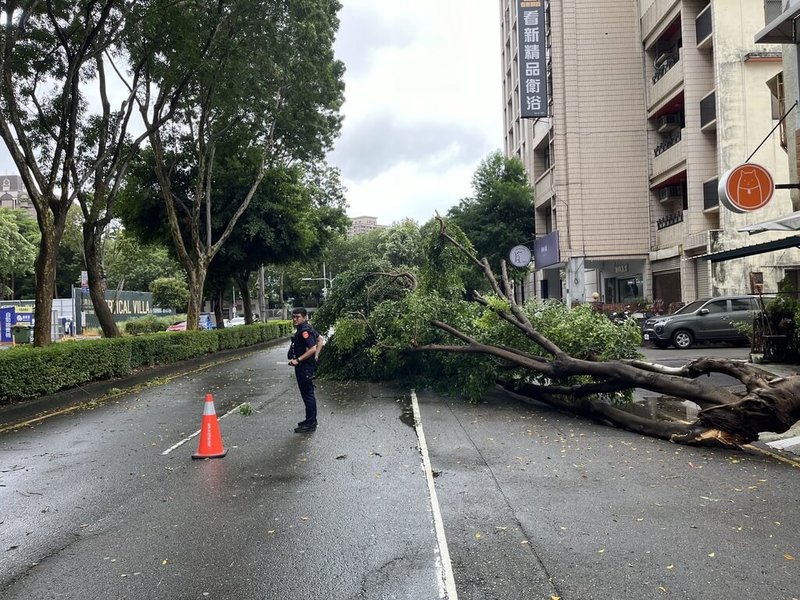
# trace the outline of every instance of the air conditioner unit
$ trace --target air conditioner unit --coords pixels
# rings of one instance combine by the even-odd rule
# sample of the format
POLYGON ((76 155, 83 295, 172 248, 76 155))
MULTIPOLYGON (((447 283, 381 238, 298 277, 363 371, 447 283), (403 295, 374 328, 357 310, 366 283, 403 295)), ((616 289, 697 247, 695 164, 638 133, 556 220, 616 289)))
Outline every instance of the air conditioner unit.
POLYGON ((664 52, 657 57, 654 62, 654 67, 657 68, 661 67, 665 63, 669 60, 674 60, 674 55, 670 52, 664 52))
POLYGON ((661 133, 674 130, 680 127, 680 115, 676 113, 664 115, 658 118, 657 123, 657 131, 661 133))
POLYGON ((683 196, 682 187, 678 185, 674 186, 668 186, 657 190, 658 196, 660 201, 667 201, 671 200, 682 199, 683 196))

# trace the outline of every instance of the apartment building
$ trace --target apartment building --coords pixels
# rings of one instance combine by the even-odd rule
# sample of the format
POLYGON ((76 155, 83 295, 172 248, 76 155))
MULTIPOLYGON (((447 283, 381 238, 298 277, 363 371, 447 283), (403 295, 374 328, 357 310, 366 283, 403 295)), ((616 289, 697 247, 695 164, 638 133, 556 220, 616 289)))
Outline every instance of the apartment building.
POLYGON ((767 169, 777 183, 788 182, 785 142, 775 127, 782 115, 778 92, 781 67, 780 47, 757 45, 753 37, 766 24, 765 3, 748 0, 595 0, 544 1, 550 115, 537 119, 520 119, 519 12, 533 3, 522 0, 501 0, 504 82, 505 152, 523 159, 535 189, 536 261, 532 285, 537 295, 573 302, 593 299, 625 303, 640 299, 670 303, 709 295, 750 292, 757 283, 770 291, 800 259, 795 248, 766 253, 741 250, 754 244, 742 227, 792 212, 789 191, 777 190, 769 203, 759 210, 740 214, 719 203, 718 182, 730 168, 752 160, 767 169), (548 252, 536 252, 541 244, 548 252))
POLYGON ((379 228, 386 227, 377 224, 377 218, 370 216, 358 216, 350 219, 350 224, 348 227, 347 236, 351 237, 379 228))
POLYGON ((22 180, 19 175, 0 175, 0 207, 12 209, 21 209, 25 210, 35 219, 35 210, 22 180))

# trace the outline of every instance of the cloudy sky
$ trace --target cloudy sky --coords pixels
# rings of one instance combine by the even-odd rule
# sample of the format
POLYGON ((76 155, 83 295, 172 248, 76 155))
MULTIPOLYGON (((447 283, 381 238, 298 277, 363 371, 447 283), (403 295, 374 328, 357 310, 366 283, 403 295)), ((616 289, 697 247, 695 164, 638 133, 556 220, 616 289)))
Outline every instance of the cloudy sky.
POLYGON ((351 217, 368 215, 387 225, 408 217, 424 224, 437 210, 442 214, 464 197, 472 195, 471 178, 480 161, 493 151, 502 149, 502 105, 499 12, 497 0, 406 0, 401 3, 369 0, 342 0, 341 25, 336 45, 337 55, 347 65, 343 130, 329 161, 341 168, 351 217))
MULTIPOLYGON (((480 161, 492 151, 502 149, 502 106, 499 11, 497 0, 405 0, 399 3, 382 0, 342 0, 341 25, 336 45, 337 57, 347 65, 343 132, 328 160, 341 169, 349 205, 348 216, 374 216, 385 226, 408 217, 424 223, 438 211, 441 215, 462 198, 472 195, 471 178, 480 161)), ((17 172, 4 146, 0 143, 0 174, 17 172)))

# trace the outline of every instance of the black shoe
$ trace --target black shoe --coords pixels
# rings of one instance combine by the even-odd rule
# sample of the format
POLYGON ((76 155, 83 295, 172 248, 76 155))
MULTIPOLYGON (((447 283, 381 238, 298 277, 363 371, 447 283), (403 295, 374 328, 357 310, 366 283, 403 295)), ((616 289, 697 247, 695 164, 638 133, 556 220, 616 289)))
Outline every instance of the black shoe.
POLYGON ((317 424, 314 420, 314 422, 310 422, 306 420, 297 423, 298 428, 299 427, 312 427, 316 428, 317 424))
POLYGON ((299 426, 294 429, 295 434, 296 433, 307 433, 314 432, 316 429, 316 425, 306 425, 299 426))

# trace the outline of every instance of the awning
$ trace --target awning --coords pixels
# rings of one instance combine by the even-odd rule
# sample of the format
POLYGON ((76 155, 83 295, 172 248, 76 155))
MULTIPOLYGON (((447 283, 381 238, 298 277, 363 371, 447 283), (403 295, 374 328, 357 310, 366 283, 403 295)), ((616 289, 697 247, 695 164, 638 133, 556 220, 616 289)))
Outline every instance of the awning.
POLYGON ((800 16, 800 2, 794 1, 783 13, 755 35, 755 43, 762 43, 795 44, 799 42, 797 21, 800 16))
POLYGON ((786 216, 773 220, 746 226, 737 230, 740 232, 746 232, 750 234, 758 233, 768 231, 796 231, 800 230, 800 211, 798 211, 786 216))
POLYGON ((800 247, 800 235, 795 235, 789 237, 760 244, 752 245, 734 249, 707 254, 697 258, 708 260, 713 263, 755 255, 795 247, 800 247))

